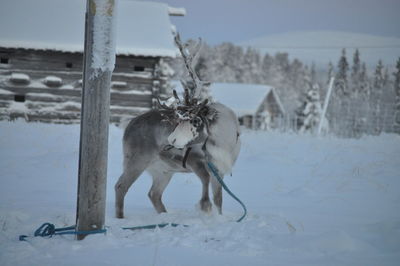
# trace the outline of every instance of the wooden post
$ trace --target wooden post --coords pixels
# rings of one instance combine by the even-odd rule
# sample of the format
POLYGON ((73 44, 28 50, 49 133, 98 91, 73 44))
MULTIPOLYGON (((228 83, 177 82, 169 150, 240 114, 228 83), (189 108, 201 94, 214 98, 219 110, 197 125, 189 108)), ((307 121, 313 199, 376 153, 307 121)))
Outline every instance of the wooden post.
MULTIPOLYGON (((115 62, 115 21, 114 17, 115 0, 87 0, 86 18, 85 27, 85 42, 81 121, 78 185, 77 212, 76 218, 77 230, 82 231, 99 230, 104 228, 105 218, 106 189, 107 169, 108 137, 108 132, 110 112, 109 108, 110 104, 110 91, 111 77, 115 62)), ((84 239, 86 235, 77 235, 78 240, 84 239)))

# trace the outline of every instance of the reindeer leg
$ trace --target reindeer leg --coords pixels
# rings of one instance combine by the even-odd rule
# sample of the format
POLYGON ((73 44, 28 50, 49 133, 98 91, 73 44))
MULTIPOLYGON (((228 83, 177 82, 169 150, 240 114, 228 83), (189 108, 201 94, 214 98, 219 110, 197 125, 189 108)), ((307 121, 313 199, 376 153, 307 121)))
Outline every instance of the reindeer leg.
POLYGON ((162 172, 152 169, 153 170, 148 169, 153 178, 153 183, 149 192, 148 191, 148 196, 150 199, 154 207, 158 213, 167 212, 166 208, 162 202, 162 195, 165 189, 169 183, 172 177, 173 173, 167 172, 162 172))
POLYGON ((210 176, 207 170, 205 165, 202 161, 190 160, 189 163, 193 172, 199 177, 202 183, 202 196, 199 203, 200 203, 201 210, 205 212, 210 212, 212 208, 212 205, 210 201, 209 194, 209 190, 210 176))
POLYGON ((151 160, 145 160, 143 157, 139 158, 139 156, 134 156, 131 158, 125 158, 124 163, 124 169, 123 173, 115 185, 114 190, 115 188, 115 202, 116 218, 124 218, 124 198, 127 192, 130 187, 137 179, 143 172, 147 167, 150 161, 151 160))
POLYGON ((212 177, 211 179, 211 183, 213 194, 213 199, 215 205, 216 205, 219 214, 222 214, 222 200, 223 202, 222 195, 222 187, 220 183, 215 179, 217 178, 212 177))

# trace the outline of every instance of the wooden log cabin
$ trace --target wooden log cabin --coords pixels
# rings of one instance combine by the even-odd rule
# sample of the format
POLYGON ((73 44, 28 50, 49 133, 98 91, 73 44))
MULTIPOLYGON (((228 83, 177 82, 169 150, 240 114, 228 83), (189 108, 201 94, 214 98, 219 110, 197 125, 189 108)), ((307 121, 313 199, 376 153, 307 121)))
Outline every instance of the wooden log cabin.
MULTIPOLYGON (((36 121, 58 123, 78 123, 80 118, 80 106, 81 98, 84 31, 84 20, 87 1, 77 0, 35 0, 4 0, 0 14, 0 120, 7 120, 22 117, 29 121, 36 121)), ((173 8, 161 3, 125 1, 119 0, 117 13, 116 46, 117 58, 111 86, 111 122, 118 123, 154 107, 155 99, 167 93, 169 76, 172 71, 165 61, 178 55, 173 40, 173 26, 170 21, 170 15, 184 15, 184 10, 173 8)))
POLYGON ((214 100, 222 103, 232 108, 238 117, 240 125, 250 129, 265 130, 272 129, 280 127, 286 112, 276 91, 273 87, 265 85, 253 84, 225 83, 213 83, 209 89, 214 100))

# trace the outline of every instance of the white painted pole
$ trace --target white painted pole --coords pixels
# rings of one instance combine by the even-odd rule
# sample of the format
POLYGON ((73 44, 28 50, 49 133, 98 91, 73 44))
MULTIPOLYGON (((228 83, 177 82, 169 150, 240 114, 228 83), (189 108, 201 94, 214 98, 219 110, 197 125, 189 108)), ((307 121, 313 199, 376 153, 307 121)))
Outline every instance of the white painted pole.
MULTIPOLYGON (((80 152, 79 157, 78 190, 76 223, 78 231, 88 231, 104 229, 105 217, 106 189, 107 171, 108 136, 110 111, 110 88, 112 71, 114 70, 115 60, 115 21, 114 17, 116 4, 114 0, 87 0, 87 4, 85 28, 85 41, 81 120, 80 152)), ((77 235, 78 241, 82 239, 87 235, 77 235)))
POLYGON ((327 109, 330 99, 333 87, 334 79, 334 77, 331 77, 328 87, 327 95, 326 96, 324 102, 323 108, 320 119, 318 127, 317 135, 319 136, 320 135, 322 130, 322 126, 327 110, 327 109))

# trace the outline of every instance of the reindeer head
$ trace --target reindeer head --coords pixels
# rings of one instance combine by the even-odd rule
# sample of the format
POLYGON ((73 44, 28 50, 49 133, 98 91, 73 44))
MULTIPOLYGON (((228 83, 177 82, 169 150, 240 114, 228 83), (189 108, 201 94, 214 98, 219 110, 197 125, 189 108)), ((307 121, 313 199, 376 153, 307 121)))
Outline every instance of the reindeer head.
POLYGON ((175 41, 180 51, 186 67, 190 81, 181 80, 184 90, 183 100, 181 100, 174 89, 173 94, 174 96, 169 99, 165 105, 159 102, 160 108, 165 109, 174 110, 175 115, 171 122, 176 125, 174 131, 169 135, 168 140, 169 144, 177 148, 183 148, 200 143, 204 143, 208 136, 209 129, 208 131, 209 123, 215 118, 215 112, 210 108, 208 99, 200 99, 201 93, 205 86, 209 86, 210 83, 201 81, 194 70, 194 64, 201 47, 201 41, 194 43, 190 50, 188 43, 182 44, 178 33, 176 34, 175 41))
POLYGON ((214 119, 215 115, 215 111, 207 105, 207 101, 204 101, 202 104, 196 105, 191 108, 181 108, 177 109, 176 114, 177 114, 175 120, 176 126, 172 133, 169 135, 168 140, 169 144, 177 148, 182 148, 205 142, 208 136, 209 131, 208 129, 210 122, 214 119))

